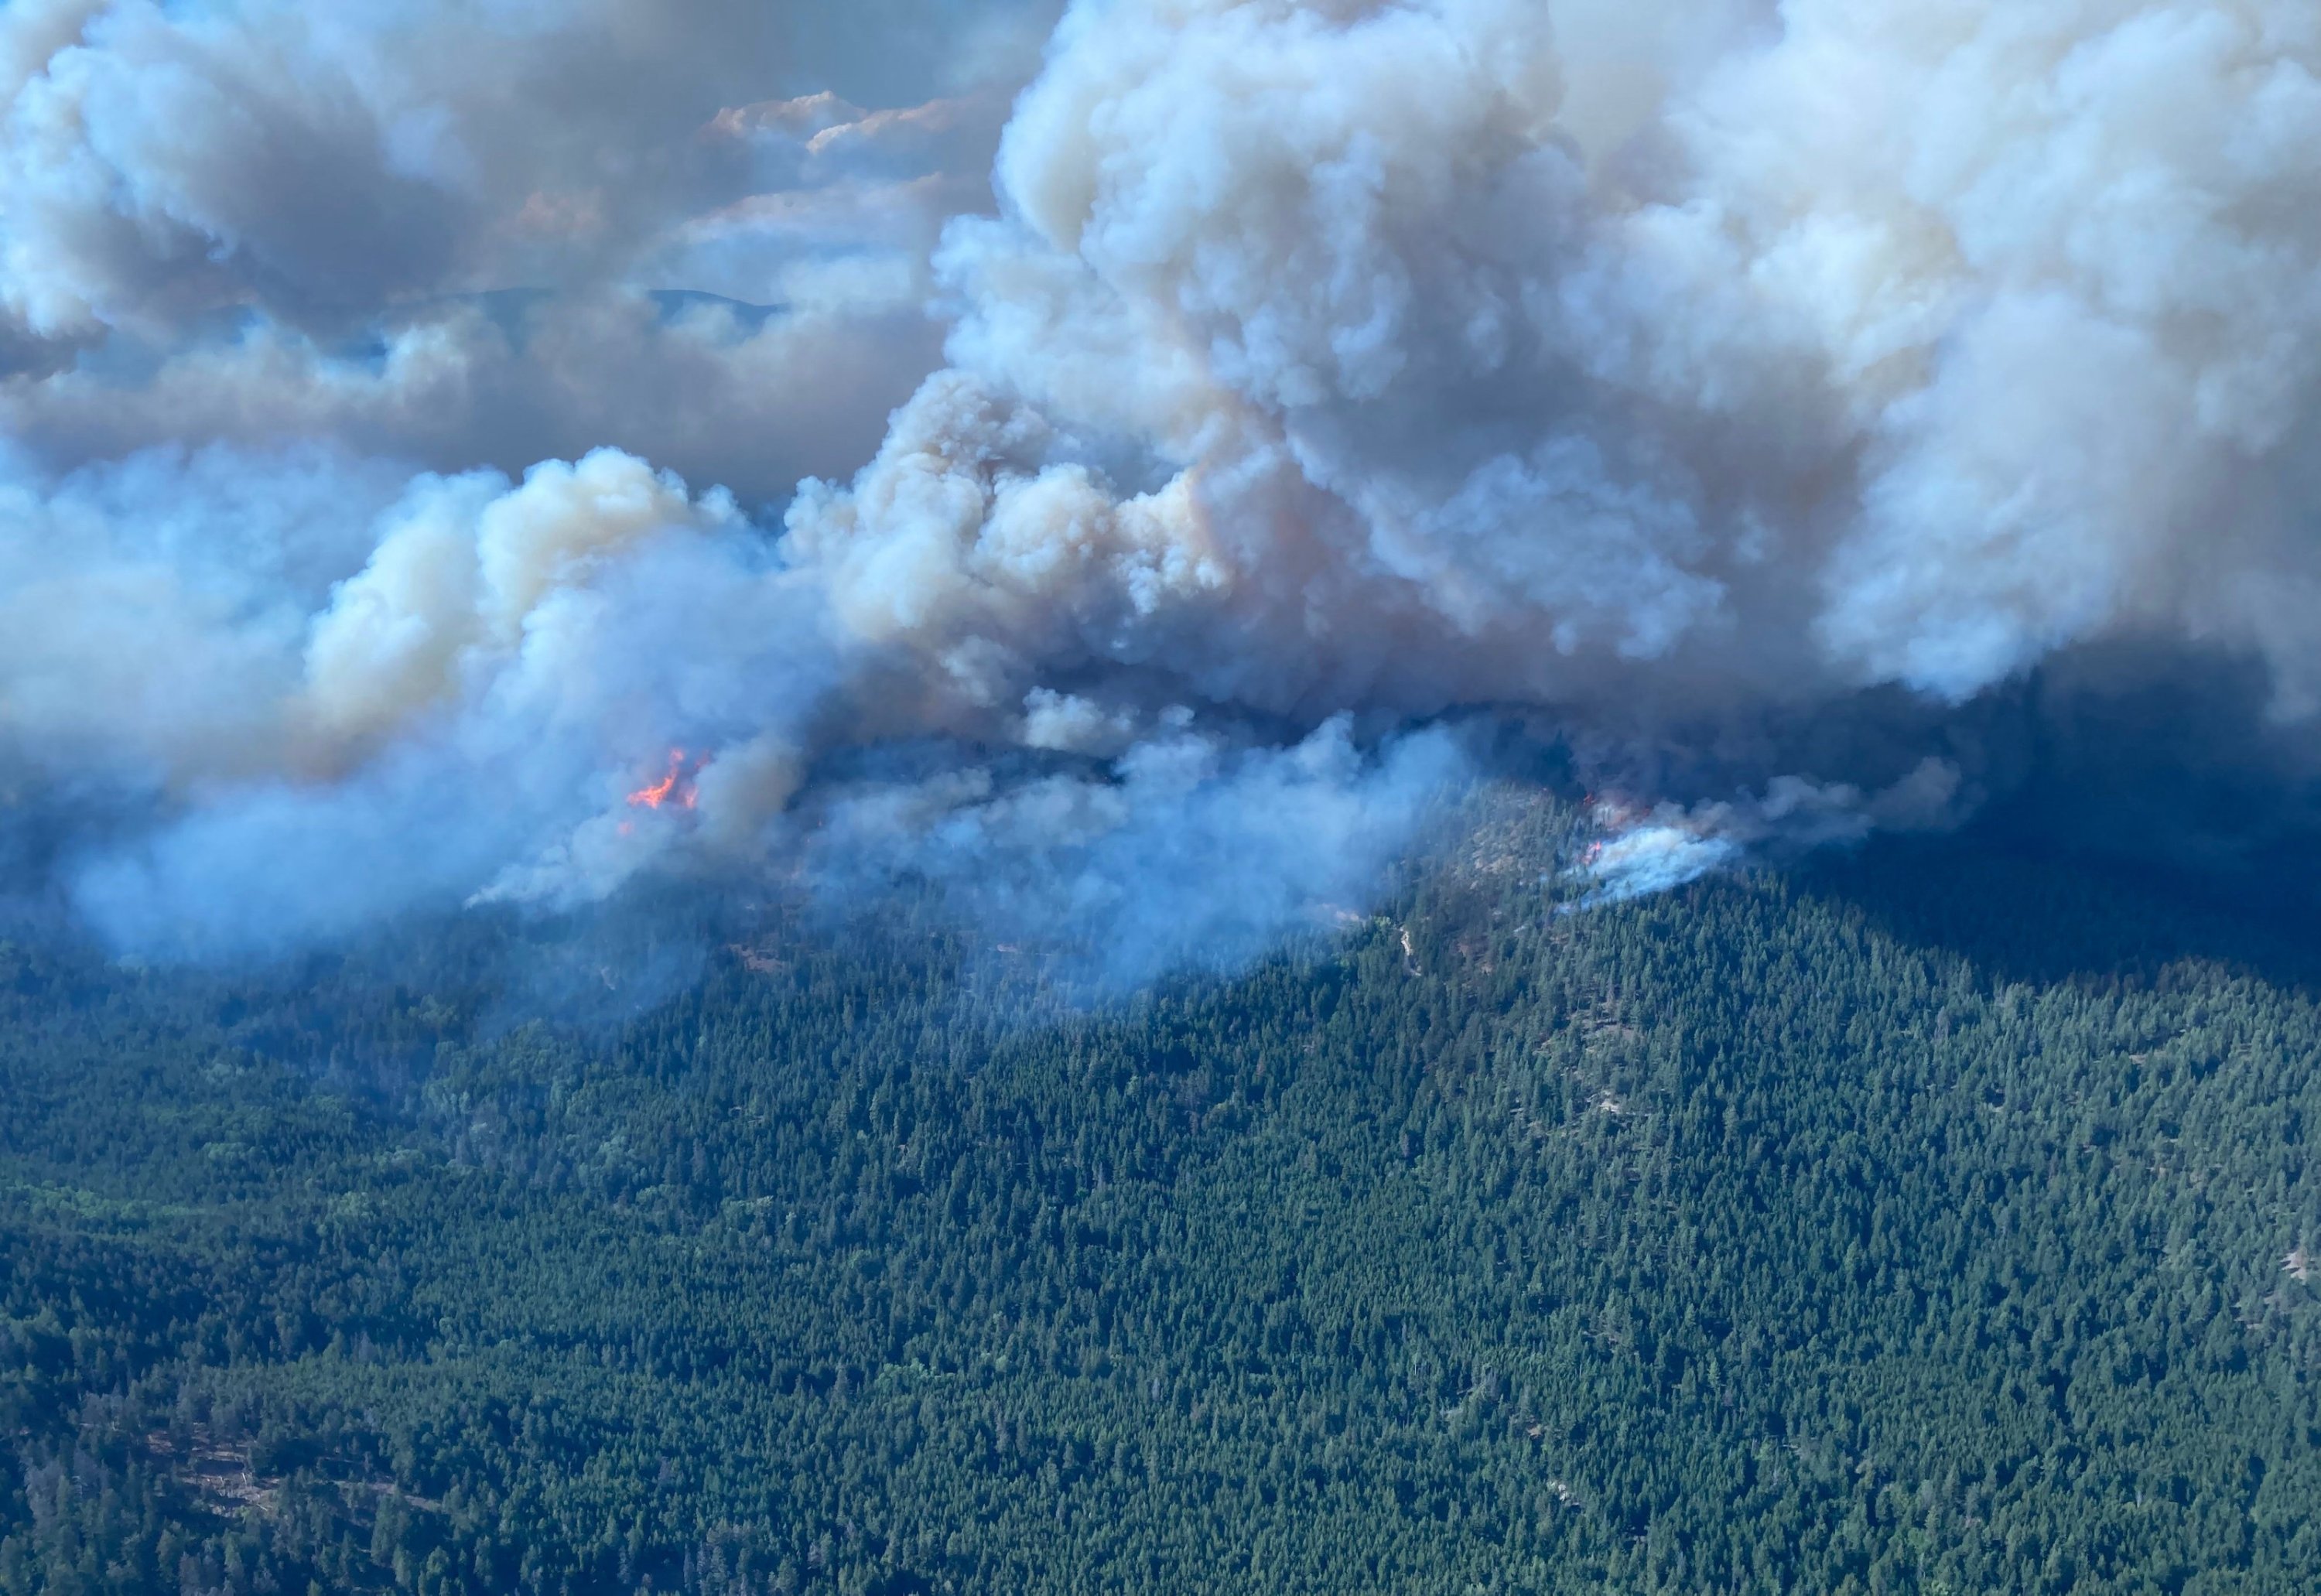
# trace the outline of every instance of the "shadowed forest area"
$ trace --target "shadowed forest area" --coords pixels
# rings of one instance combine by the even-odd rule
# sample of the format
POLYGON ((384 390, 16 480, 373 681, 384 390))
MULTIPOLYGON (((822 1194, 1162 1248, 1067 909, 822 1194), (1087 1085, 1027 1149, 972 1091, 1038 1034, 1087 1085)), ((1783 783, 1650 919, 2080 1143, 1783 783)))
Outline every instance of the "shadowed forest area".
POLYGON ((0 1591, 912 1592, 2304 1592, 2321 1586, 2321 1201, 2305 1133, 2321 1113, 2321 1024, 2309 949, 2089 866, 1916 844, 1566 915, 1541 880, 1563 822, 1543 807, 1487 825, 1373 917, 1234 977, 1190 977, 1106 1008, 1042 1005, 1037 974, 943 924, 760 923, 640 1013, 581 1027, 519 1022, 487 926, 445 930, 417 981, 351 954, 262 977, 128 970, 41 944, 0 947, 0 1392, 15 1461, 0 1504, 0 1591))

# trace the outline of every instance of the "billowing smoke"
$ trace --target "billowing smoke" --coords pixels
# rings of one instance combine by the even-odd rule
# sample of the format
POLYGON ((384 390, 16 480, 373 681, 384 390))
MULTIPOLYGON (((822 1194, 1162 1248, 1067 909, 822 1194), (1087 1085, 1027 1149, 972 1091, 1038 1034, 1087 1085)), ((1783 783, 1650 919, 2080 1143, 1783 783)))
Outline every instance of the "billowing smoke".
POLYGON ((17 0, 1 12, 0 368, 0 424, 52 458, 115 456, 149 445, 316 438, 443 469, 523 466, 611 443, 763 498, 786 497, 801 471, 852 469, 940 350, 941 329, 926 314, 926 255, 947 215, 991 205, 987 172, 1009 94, 1032 64, 1051 0, 994 0, 968 15, 939 0, 868 0, 841 7, 727 0, 357 0, 319 7, 268 0, 17 0))
POLYGON ((2321 17, 2306 0, 1079 0, 1054 27, 1038 5, 887 5, 851 34, 821 6, 187 6, 81 3, 0 12, 0 327, 16 452, 0 530, 0 788, 60 837, 41 855, 86 917, 123 946, 230 953, 340 935, 413 906, 598 902, 639 876, 793 874, 847 893, 899 876, 938 881, 994 923, 1110 944, 1131 979, 1204 950, 1233 956, 1360 901, 1511 726, 1619 793, 1591 889, 1616 898, 1752 854, 1954 824, 2043 765, 2083 692, 2230 679, 2266 782, 2301 792, 2321 706, 2321 17))

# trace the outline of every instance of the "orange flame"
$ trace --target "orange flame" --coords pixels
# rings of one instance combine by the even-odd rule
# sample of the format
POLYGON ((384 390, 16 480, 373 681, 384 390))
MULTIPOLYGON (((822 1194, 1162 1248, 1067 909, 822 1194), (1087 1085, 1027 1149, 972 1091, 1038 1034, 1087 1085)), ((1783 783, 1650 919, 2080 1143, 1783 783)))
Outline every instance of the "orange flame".
POLYGON ((626 801, 633 807, 657 809, 673 802, 678 807, 689 810, 696 807, 696 793, 693 777, 698 769, 688 761, 686 751, 680 748, 670 750, 666 773, 659 780, 629 793, 626 801))

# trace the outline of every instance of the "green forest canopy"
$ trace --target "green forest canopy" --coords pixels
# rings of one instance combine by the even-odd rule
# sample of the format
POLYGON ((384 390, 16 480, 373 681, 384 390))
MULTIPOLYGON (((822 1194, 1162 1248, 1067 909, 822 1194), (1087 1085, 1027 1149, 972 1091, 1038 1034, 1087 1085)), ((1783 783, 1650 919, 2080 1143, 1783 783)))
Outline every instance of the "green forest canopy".
POLYGON ((1484 831, 1373 919, 1231 979, 1199 977, 1096 1009, 1026 1004, 1036 980, 953 929, 769 925, 714 955, 698 980, 616 1026, 510 1025, 487 928, 451 929, 418 984, 347 955, 286 979, 125 970, 44 944, 0 945, 0 1386, 17 1465, 0 1500, 0 1591, 908 1592, 2297 1591, 2321 1590, 2321 1199, 2304 1132, 2321 1118, 2321 1011, 2304 955, 2268 933, 2076 865, 1898 844, 1798 873, 1716 879, 1649 900, 1559 915, 1535 866, 1546 816, 1484 831))

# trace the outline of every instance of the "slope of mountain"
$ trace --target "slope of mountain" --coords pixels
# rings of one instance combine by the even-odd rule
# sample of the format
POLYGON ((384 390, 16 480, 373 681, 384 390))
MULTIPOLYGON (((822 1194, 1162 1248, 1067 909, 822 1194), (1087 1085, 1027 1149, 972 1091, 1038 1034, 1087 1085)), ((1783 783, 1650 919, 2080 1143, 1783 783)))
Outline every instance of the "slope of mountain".
POLYGON ((588 1031, 506 1024, 482 944, 446 945, 423 984, 334 960, 288 980, 131 971, 24 944, 0 951, 0 1393, 19 1466, 0 1500, 0 1591, 2309 1591, 2321 1584, 2321 1190, 2304 1133, 2321 1119, 2316 967, 2271 935, 2088 871, 1950 845, 1556 914, 1524 849, 1476 848, 1334 943, 1093 1012, 1026 1013, 1006 958, 941 931, 761 932, 648 1013, 588 1031))

